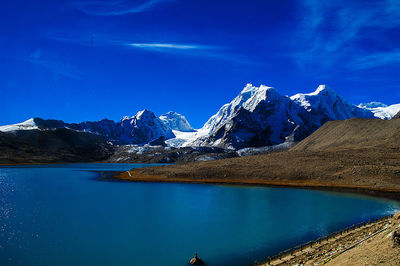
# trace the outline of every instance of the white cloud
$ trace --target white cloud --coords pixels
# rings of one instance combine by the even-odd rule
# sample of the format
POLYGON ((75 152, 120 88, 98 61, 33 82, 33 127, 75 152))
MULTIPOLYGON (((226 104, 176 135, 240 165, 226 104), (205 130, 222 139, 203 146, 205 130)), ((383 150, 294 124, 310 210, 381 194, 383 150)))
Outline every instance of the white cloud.
POLYGON ((196 50, 202 49, 202 50, 206 49, 210 49, 211 47, 199 45, 180 44, 164 43, 130 43, 129 46, 140 48, 149 49, 170 49, 187 50, 191 50, 198 49, 196 50))
POLYGON ((112 0, 107 1, 94 1, 74 2, 73 5, 79 10, 85 13, 90 15, 101 16, 115 16, 124 15, 143 12, 146 11, 156 5, 161 3, 173 1, 174 0, 149 0, 145 1, 140 4, 135 4, 130 1, 122 0, 118 1, 112 0))

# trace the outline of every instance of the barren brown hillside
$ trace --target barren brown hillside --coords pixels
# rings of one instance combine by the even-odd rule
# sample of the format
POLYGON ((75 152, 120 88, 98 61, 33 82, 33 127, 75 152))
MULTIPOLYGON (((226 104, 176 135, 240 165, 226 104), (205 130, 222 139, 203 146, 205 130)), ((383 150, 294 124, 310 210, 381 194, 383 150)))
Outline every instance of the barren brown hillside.
POLYGON ((257 184, 290 186, 365 189, 372 191, 392 191, 398 196, 400 192, 400 120, 391 120, 387 121, 379 120, 352 119, 344 121, 338 121, 327 123, 312 135, 301 142, 289 151, 253 156, 204 162, 199 162, 138 169, 118 175, 120 179, 135 181, 188 182, 257 184))
POLYGON ((291 149, 295 151, 333 151, 350 149, 371 148, 395 149, 400 147, 400 120, 396 119, 392 120, 370 119, 363 119, 355 118, 349 120, 328 122, 310 136, 291 149))

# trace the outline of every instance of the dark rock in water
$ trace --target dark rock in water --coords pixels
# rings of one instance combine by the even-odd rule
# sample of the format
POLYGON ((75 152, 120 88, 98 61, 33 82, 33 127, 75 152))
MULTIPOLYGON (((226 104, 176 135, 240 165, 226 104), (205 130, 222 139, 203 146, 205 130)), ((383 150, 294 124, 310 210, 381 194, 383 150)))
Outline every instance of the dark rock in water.
POLYGON ((190 261, 190 264, 195 265, 203 265, 204 263, 202 259, 198 257, 198 255, 196 252, 194 257, 194 259, 193 257, 190 261))
POLYGON ((114 153, 114 146, 103 137, 99 135, 86 132, 80 132, 64 128, 58 128, 51 130, 19 130, 11 132, 0 132, 0 145, 1 149, 0 158, 0 163, 12 164, 15 163, 45 163, 68 162, 89 162, 105 160, 114 153))
POLYGON ((400 111, 392 118, 393 119, 399 119, 400 117, 400 111))
POLYGON ((149 145, 152 146, 161 146, 165 147, 168 145, 165 142, 165 138, 164 136, 160 136, 160 137, 149 142, 149 145))
POLYGON ((400 231, 396 230, 394 232, 393 230, 392 237, 393 243, 393 247, 400 247, 400 231))

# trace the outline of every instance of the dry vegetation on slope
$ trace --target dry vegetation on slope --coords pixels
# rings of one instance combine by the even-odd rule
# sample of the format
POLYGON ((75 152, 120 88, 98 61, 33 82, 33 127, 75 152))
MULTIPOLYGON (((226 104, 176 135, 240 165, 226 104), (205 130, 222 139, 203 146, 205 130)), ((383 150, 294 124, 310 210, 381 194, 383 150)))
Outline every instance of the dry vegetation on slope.
POLYGON ((328 122, 310 136, 295 146, 292 150, 297 151, 333 151, 355 149, 365 149, 370 148, 372 149, 395 150, 400 148, 400 119, 389 120, 371 119, 363 119, 355 118, 349 120, 328 122))
POLYGON ((385 191, 400 192, 400 120, 393 120, 387 121, 371 119, 350 119, 352 120, 330 122, 326 124, 310 136, 288 151, 276 153, 206 162, 199 162, 147 168, 134 170, 129 173, 122 173, 118 177, 122 179, 136 181, 193 182, 216 183, 235 183, 315 187, 358 188, 379 191, 385 191))

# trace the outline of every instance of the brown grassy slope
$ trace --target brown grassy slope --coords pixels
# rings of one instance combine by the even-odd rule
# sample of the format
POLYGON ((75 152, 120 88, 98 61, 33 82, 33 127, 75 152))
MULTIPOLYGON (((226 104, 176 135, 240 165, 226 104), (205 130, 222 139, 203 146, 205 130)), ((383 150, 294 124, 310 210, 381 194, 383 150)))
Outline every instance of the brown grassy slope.
POLYGON ((310 136, 295 146, 292 150, 299 151, 334 151, 348 149, 371 148, 399 148, 399 143, 395 140, 399 141, 400 125, 400 120, 397 119, 393 120, 367 119, 354 118, 349 120, 328 122, 310 136))
POLYGON ((339 187, 362 188, 380 190, 390 190, 400 192, 400 121, 394 120, 387 121, 375 120, 352 119, 351 120, 328 123, 315 133, 301 142, 290 151, 261 155, 221 160, 136 169, 129 173, 122 173, 118 177, 122 179, 137 181, 194 182, 208 182, 237 183, 318 187, 339 187))

